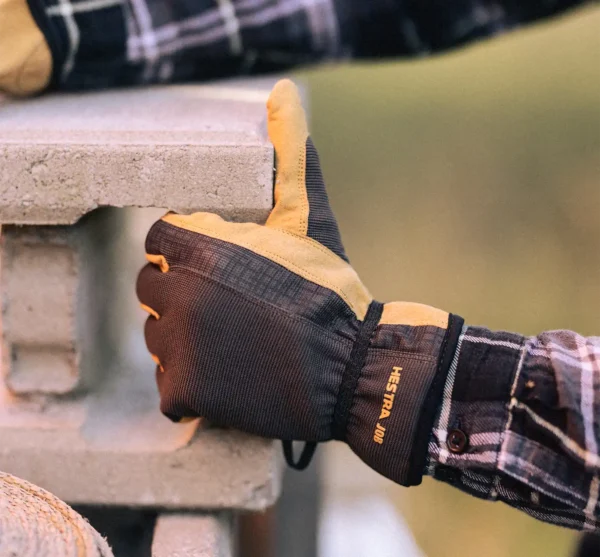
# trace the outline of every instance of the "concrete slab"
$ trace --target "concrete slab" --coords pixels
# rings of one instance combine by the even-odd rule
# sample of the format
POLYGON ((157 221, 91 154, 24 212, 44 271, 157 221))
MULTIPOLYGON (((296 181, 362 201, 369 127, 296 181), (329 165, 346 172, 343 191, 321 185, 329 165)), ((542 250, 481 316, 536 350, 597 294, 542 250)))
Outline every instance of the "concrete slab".
POLYGON ((72 504, 115 505, 185 509, 263 509, 273 504, 279 494, 281 467, 278 448, 270 441, 254 438, 239 432, 199 428, 197 424, 172 425, 149 409, 147 415, 140 414, 141 423, 120 432, 109 423, 101 436, 88 435, 86 429, 94 418, 86 416, 85 409, 73 404, 63 409, 45 402, 39 410, 37 424, 32 413, 7 403, 4 392, 1 430, 0 469, 9 473, 16 474, 51 491, 60 498, 72 504), (134 441, 129 445, 123 442, 126 433, 134 441), (109 441, 112 432, 118 437, 113 444, 109 441), (50 419, 42 418, 47 412, 50 419))
POLYGON ((266 137, 266 102, 271 82, 262 81, 211 85, 183 85, 82 94, 63 94, 18 101, 0 100, 0 222, 23 224, 71 224, 88 212, 100 206, 129 207, 163 207, 186 212, 201 210, 216 212, 228 218, 259 221, 265 218, 272 204, 273 149, 266 137))
POLYGON ((217 516, 213 515, 185 514, 163 514, 158 517, 156 524, 152 548, 152 557, 232 557, 232 535, 231 520, 228 515, 217 516))

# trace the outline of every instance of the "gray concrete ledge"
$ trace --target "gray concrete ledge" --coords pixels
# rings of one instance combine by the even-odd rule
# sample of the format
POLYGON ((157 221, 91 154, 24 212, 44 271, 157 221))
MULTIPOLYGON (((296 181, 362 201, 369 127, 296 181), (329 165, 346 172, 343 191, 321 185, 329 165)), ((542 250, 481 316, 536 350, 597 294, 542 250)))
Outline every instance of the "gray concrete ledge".
POLYGON ((18 224, 72 224, 87 212, 101 206, 128 207, 162 207, 185 212, 204 210, 219 213, 228 219, 261 221, 265 218, 272 205, 273 148, 266 138, 266 102, 269 88, 264 80, 255 84, 193 85, 172 86, 88 94, 66 94, 19 101, 0 100, 0 222, 18 224))
POLYGON ((186 514, 165 514, 158 517, 152 546, 152 557, 232 557, 232 538, 231 517, 227 515, 216 516, 212 515, 186 514))
POLYGON ((84 410, 73 406, 62 413, 46 404, 46 412, 53 417, 44 419, 44 413, 20 411, 20 420, 15 420, 15 408, 9 406, 0 417, 1 423, 0 469, 19 476, 46 489, 71 504, 117 505, 182 509, 263 509, 273 505, 279 494, 282 470, 278 444, 233 431, 196 428, 197 424, 176 425, 159 423, 148 416, 139 415, 141 424, 116 430, 110 425, 102 431, 90 433, 85 429, 91 425, 83 418, 84 410), (18 424, 7 428, 7 419, 18 424), (158 425, 158 430, 152 430, 152 425, 158 425))

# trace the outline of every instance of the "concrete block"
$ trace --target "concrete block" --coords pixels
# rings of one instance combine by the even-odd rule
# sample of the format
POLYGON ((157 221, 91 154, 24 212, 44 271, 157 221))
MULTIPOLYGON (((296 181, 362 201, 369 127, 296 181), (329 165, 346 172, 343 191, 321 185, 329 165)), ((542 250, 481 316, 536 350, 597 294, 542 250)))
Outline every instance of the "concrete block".
POLYGON ((198 422, 174 425, 160 414, 152 361, 143 342, 143 322, 148 315, 140 309, 134 291, 137 272, 145 264, 143 242, 147 230, 165 209, 117 209, 113 207, 163 207, 187 212, 206 209, 234 219, 263 220, 272 206, 273 150, 264 133, 265 103, 271 84, 255 86, 180 86, 78 95, 65 95, 21 101, 0 101, 0 220, 4 227, 2 260, 4 381, 0 381, 0 469, 34 482, 72 504, 130 506, 177 509, 263 509, 272 505, 280 492, 282 464, 279 444, 233 431, 216 430, 198 422))
POLYGON ((263 220, 272 205, 273 148, 266 138, 266 101, 271 84, 261 81, 256 84, 186 85, 81 94, 64 94, 17 101, 0 100, 0 222, 20 224, 72 224, 83 215, 100 206, 127 207, 163 207, 186 212, 201 210, 216 212, 233 219, 263 220))
POLYGON ((157 519, 152 547, 152 557, 232 557, 232 538, 231 517, 227 515, 171 514, 162 514, 157 519))
MULTIPOLYGON (((95 381, 80 396, 18 396, 0 380, 0 470, 12 473, 39 485, 72 504, 116 505, 189 509, 263 509, 272 505, 279 495, 282 467, 280 443, 257 438, 234 431, 213 429, 197 421, 186 424, 174 424, 161 415, 154 377, 155 366, 146 349, 143 334, 143 323, 147 315, 139 306, 134 292, 135 276, 144 263, 143 239, 149 226, 161 214, 160 210, 129 209, 122 216, 124 224, 115 247, 105 233, 90 233, 88 237, 108 246, 110 256, 86 257, 88 272, 99 278, 104 294, 86 297, 98 307, 88 310, 88 321, 104 327, 106 333, 82 335, 94 341, 96 354, 91 360, 95 381)), ((109 229, 111 217, 91 214, 88 218, 100 221, 89 230, 109 229)), ((88 253, 99 254, 94 248, 88 253)))
POLYGON ((70 245, 70 235, 61 227, 4 227, 2 237, 2 294, 4 302, 2 309, 3 341, 3 366, 7 384, 14 392, 22 393, 37 392, 64 393, 72 391, 77 385, 80 379, 75 334, 75 302, 79 276, 78 271, 79 262, 76 252, 70 245))
POLYGON ((128 416, 140 423, 117 423, 127 417, 115 407, 99 404, 95 411, 114 410, 104 425, 101 416, 74 403, 60 404, 29 402, 20 405, 4 391, 0 397, 1 414, 0 419, 0 469, 20 476, 49 490, 71 504, 119 505, 152 508, 160 507, 176 509, 263 509, 272 505, 279 496, 282 464, 279 455, 279 444, 245 435, 239 432, 200 428, 198 423, 181 425, 171 424, 159 415, 155 405, 142 411, 140 399, 130 401, 138 408, 128 416))
POLYGON ((94 378, 94 365, 100 360, 93 352, 103 334, 105 299, 110 296, 110 289, 105 287, 113 278, 102 273, 112 255, 123 224, 122 214, 117 211, 100 210, 82 220, 73 226, 25 226, 3 225, 1 239, 2 341, 2 370, 8 388, 18 394, 64 394, 73 392, 91 384, 94 378))

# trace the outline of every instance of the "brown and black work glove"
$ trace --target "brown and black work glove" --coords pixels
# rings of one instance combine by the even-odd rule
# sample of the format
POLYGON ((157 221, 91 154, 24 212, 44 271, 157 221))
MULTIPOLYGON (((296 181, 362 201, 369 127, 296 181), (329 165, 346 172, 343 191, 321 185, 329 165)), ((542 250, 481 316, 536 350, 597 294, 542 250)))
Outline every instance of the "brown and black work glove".
POLYGON ((276 153, 275 205, 265 225, 227 222, 214 214, 196 213, 191 215, 167 214, 150 229, 145 246, 149 263, 139 274, 137 289, 140 302, 150 314, 145 327, 146 343, 157 364, 157 379, 163 414, 176 421, 184 417, 203 416, 216 425, 235 427, 257 435, 284 440, 286 458, 291 462, 291 440, 309 442, 296 467, 306 466, 316 443, 333 439, 345 441, 369 466, 402 485, 413 485, 421 482, 430 431, 462 324, 462 319, 431 307, 405 302, 380 303, 374 300, 348 262, 327 196, 316 151, 308 135, 304 113, 296 87, 287 79, 275 85, 267 105, 269 135, 276 153))

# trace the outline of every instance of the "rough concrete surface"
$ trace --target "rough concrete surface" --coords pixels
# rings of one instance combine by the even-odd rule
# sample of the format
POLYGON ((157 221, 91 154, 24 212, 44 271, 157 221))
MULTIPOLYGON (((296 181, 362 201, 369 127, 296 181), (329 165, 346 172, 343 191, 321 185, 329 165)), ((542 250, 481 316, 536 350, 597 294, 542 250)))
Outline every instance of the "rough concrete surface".
POLYGON ((140 309, 135 294, 136 275, 145 262, 143 242, 147 230, 165 209, 116 209, 103 206, 164 207, 190 212, 197 209, 215 211, 233 219, 263 220, 272 205, 273 151, 263 131, 268 88, 263 85, 180 86, 78 95, 49 96, 17 102, 0 101, 0 220, 2 224, 3 378, 0 382, 0 470, 17 475, 45 488, 69 503, 184 509, 263 509, 273 504, 280 491, 282 464, 279 444, 233 431, 216 430, 198 422, 174 424, 161 415, 154 376, 156 367, 145 347, 142 328, 147 314, 140 309))
POLYGON ((266 137, 266 102, 269 87, 262 81, 254 85, 184 85, 82 94, 64 94, 17 101, 0 101, 0 222, 24 224, 70 224, 98 206, 163 207, 183 211, 208 210, 233 219, 263 220, 272 204, 273 149, 266 137))
POLYGON ((86 419, 77 428, 77 423, 69 423, 69 418, 82 418, 85 413, 82 409, 79 415, 69 407, 65 416, 47 404, 40 413, 37 424, 32 424, 31 415, 23 417, 23 422, 29 421, 29 428, 19 423, 19 411, 11 404, 2 411, 0 430, 0 469, 20 476, 47 489, 71 504, 104 504, 142 507, 238 509, 263 509, 273 504, 279 494, 281 466, 277 448, 272 442, 251 437, 238 432, 213 429, 194 431, 195 424, 181 426, 159 422, 160 416, 141 416, 142 426, 127 428, 130 435, 145 439, 144 447, 134 443, 129 449, 121 438, 111 445, 109 436, 116 431, 107 425, 104 439, 88 438, 85 434, 86 419), (44 410, 54 414, 50 420, 44 420, 44 410), (183 443, 188 435, 194 436, 188 444, 183 443), (158 433, 165 435, 163 440, 158 439, 158 433), (18 423, 9 427, 6 421, 18 423), (152 424, 158 429, 151 432, 152 424), (179 448, 169 447, 179 443, 179 448))
POLYGON ((157 519, 152 547, 152 557, 232 557, 232 535, 231 520, 228 515, 217 516, 213 515, 185 514, 162 514, 157 519))
POLYGON ((64 393, 72 391, 77 385, 80 378, 75 335, 75 315, 76 295, 79 279, 79 259, 77 251, 71 248, 70 235, 60 227, 38 227, 12 228, 4 227, 2 242, 2 294, 4 302, 2 307, 3 365, 6 382, 14 392, 25 394, 31 392, 64 393))
POLYGON ((0 286, 2 297, 2 373, 9 388, 16 394, 65 394, 91 386, 102 372, 102 354, 96 353, 99 347, 106 345, 105 330, 107 300, 113 295, 103 271, 111 265, 110 260, 117 255, 124 224, 123 212, 105 209, 90 214, 73 226, 3 226, 0 247, 0 286))

